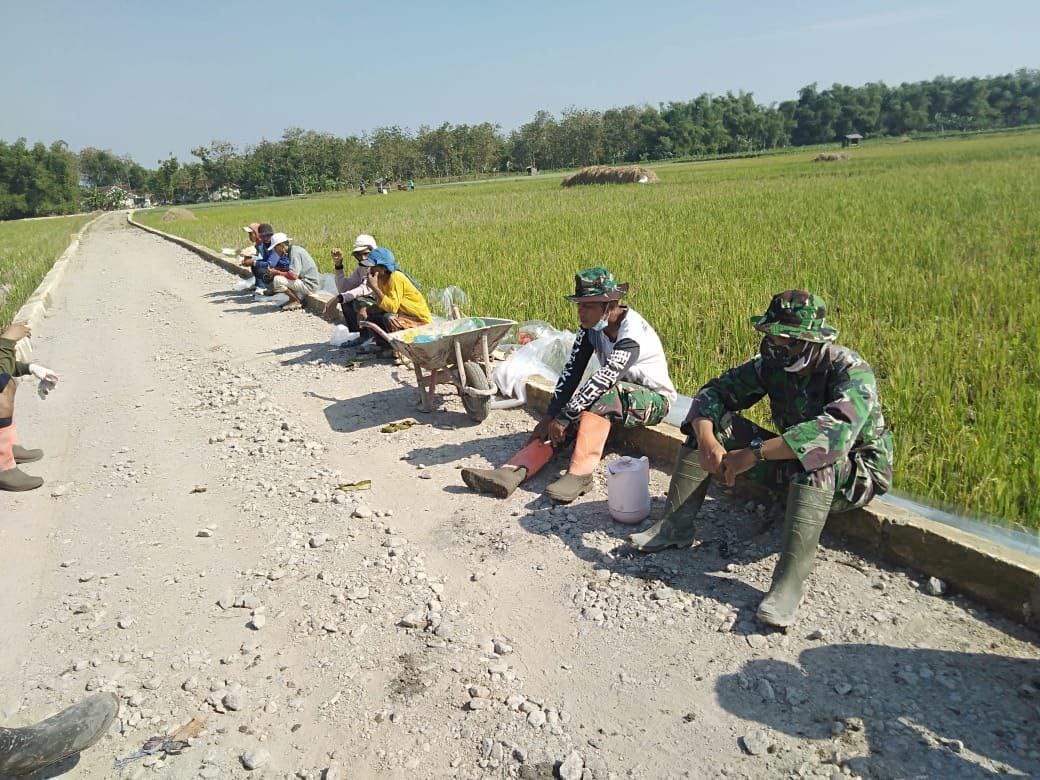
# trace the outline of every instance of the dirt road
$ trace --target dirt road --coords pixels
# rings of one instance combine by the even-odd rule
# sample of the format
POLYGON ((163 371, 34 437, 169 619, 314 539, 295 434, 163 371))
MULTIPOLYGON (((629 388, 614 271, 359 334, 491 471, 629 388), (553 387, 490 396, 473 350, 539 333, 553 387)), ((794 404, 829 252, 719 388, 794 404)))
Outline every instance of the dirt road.
MULTIPOLYGON (((199 714, 207 730, 179 755, 154 755, 131 764, 120 777, 209 778, 568 777, 959 777, 1040 775, 1040 653, 1035 636, 953 596, 928 596, 913 573, 877 567, 829 543, 816 567, 801 621, 787 634, 762 631, 753 615, 776 559, 778 507, 747 506, 715 492, 707 505, 697 548, 636 557, 623 544, 626 529, 608 520, 603 486, 568 509, 552 509, 538 492, 555 474, 545 474, 505 502, 469 494, 457 469, 505 459, 533 423, 525 412, 500 412, 472 427, 453 396, 433 415, 416 415, 411 372, 382 361, 351 368, 345 352, 326 347, 330 326, 305 313, 280 313, 230 290, 232 278, 176 246, 128 227, 114 214, 87 233, 50 317, 34 335, 35 358, 62 374, 60 387, 42 402, 26 384, 17 401, 22 438, 48 455, 26 470, 47 477, 43 490, 0 496, 0 720, 11 726, 48 714, 92 690, 115 690, 124 702, 115 730, 69 769, 69 777, 113 777, 113 761, 199 714), (387 435, 379 427, 415 414, 424 425, 387 435), (336 486, 371 478, 371 491, 339 491, 336 486)), ((655 494, 664 492, 668 477, 657 471, 655 494)))

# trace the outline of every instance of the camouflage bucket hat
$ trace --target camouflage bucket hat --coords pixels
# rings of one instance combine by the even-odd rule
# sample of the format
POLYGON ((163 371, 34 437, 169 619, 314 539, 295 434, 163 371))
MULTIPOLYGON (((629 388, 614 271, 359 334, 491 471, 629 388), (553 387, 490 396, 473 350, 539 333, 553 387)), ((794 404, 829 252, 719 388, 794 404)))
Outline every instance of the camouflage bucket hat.
POLYGON ((826 312, 826 304, 821 297, 797 290, 788 290, 774 296, 765 314, 760 317, 751 317, 750 321, 754 328, 762 333, 813 342, 831 342, 839 335, 837 330, 825 324, 826 312))
POLYGON ((618 284, 610 271, 604 267, 594 267, 580 271, 575 276, 575 294, 566 298, 573 302, 603 302, 619 300, 627 294, 629 285, 626 283, 618 284))

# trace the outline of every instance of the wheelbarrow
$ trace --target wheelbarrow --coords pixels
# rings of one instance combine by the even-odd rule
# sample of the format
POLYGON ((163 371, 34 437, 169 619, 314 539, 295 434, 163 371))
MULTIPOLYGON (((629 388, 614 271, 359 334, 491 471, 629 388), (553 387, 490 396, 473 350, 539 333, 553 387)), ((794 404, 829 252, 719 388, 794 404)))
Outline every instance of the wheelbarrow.
POLYGON ((491 398, 499 392, 492 378, 490 354, 517 323, 506 319, 468 317, 457 320, 451 320, 385 334, 375 323, 363 323, 389 342, 397 353, 412 363, 418 385, 421 410, 432 413, 435 389, 438 384, 453 384, 457 389, 468 417, 479 423, 488 417, 491 398))

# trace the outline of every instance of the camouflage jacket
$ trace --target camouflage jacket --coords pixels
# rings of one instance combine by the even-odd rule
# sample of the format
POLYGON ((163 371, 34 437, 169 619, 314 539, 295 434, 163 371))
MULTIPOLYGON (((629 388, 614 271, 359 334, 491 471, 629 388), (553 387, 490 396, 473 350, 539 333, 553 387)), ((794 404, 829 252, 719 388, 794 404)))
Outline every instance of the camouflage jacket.
POLYGON ((9 339, 0 338, 0 374, 6 374, 13 377, 23 376, 29 374, 28 364, 16 360, 16 342, 9 339))
POLYGON ((892 436, 886 425, 878 396, 875 376, 869 364, 855 352, 829 342, 822 345, 820 354, 810 372, 804 376, 777 369, 766 369, 759 355, 728 371, 699 390, 692 403, 690 417, 710 418, 717 427, 724 413, 747 409, 768 395, 773 422, 804 468, 809 472, 836 464, 852 455, 869 471, 880 493, 890 488, 892 469, 892 436))

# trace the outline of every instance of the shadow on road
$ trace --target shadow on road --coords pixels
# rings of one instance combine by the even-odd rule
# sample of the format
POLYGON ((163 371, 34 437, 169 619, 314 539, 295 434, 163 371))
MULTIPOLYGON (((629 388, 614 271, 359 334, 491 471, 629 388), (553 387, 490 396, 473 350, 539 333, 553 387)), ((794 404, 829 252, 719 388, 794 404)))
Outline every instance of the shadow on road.
POLYGON ((544 511, 544 501, 536 500, 529 504, 530 513, 520 518, 520 526, 533 534, 557 536, 579 558, 600 569, 644 580, 653 580, 674 589, 707 596, 731 605, 738 613, 733 633, 746 634, 762 630, 752 620, 763 593, 725 571, 727 564, 742 559, 731 552, 733 535, 745 534, 750 537, 762 532, 762 519, 741 523, 737 517, 720 530, 712 521, 701 521, 702 536, 691 549, 666 551, 650 555, 639 554, 628 544, 628 536, 652 522, 629 526, 617 523, 610 517, 607 502, 602 500, 571 505, 562 511, 544 511), (608 536, 607 543, 591 544, 585 539, 588 534, 608 536))
POLYGON ((774 659, 750 660, 739 673, 722 676, 716 686, 717 700, 729 712, 788 735, 822 741, 834 739, 853 773, 868 777, 908 777, 967 778, 1018 772, 1030 777, 1040 776, 1040 747, 1036 738, 1040 717, 1040 665, 1034 660, 995 655, 873 645, 837 644, 808 649, 799 654, 797 665, 774 659), (763 679, 775 693, 775 701, 766 701, 760 691, 763 679), (986 758, 998 765, 992 769, 979 763, 986 758))

